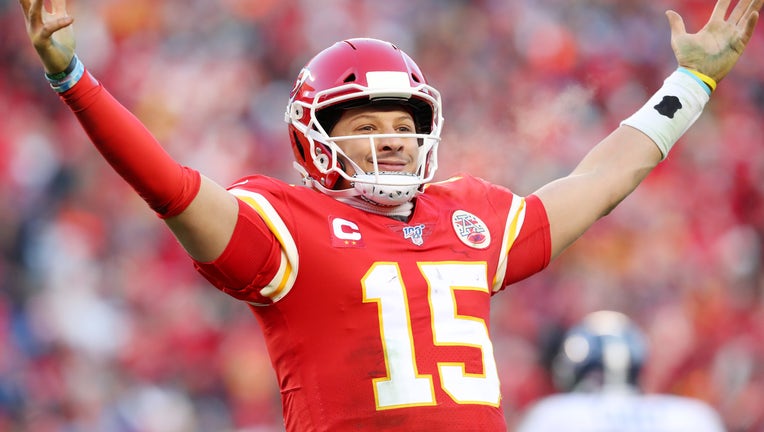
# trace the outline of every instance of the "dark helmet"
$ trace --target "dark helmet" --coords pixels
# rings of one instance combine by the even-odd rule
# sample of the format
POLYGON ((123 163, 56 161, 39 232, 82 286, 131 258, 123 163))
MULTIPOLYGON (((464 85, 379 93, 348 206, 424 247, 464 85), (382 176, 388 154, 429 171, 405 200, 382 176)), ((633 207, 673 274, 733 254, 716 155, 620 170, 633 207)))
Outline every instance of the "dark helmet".
POLYGON ((553 375, 556 386, 562 391, 595 391, 615 389, 637 389, 639 377, 647 356, 647 347, 645 338, 641 330, 624 314, 612 311, 598 311, 588 315, 577 325, 573 327, 566 333, 556 357, 553 362, 553 375))

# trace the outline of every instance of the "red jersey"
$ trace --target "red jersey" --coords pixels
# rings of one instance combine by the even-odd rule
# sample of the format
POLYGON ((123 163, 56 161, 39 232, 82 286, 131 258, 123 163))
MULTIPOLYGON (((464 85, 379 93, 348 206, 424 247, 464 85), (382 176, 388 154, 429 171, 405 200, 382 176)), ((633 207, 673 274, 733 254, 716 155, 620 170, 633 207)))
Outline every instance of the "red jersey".
POLYGON ((522 198, 501 187, 467 176, 429 185, 418 197, 411 219, 404 222, 360 210, 307 187, 289 185, 268 177, 256 176, 244 178, 230 189, 240 200, 240 215, 231 241, 219 259, 211 263, 196 263, 197 269, 218 288, 249 304, 261 325, 281 390, 286 430, 297 432, 322 431, 505 431, 498 374, 489 333, 489 305, 491 296, 511 283, 534 274, 546 266, 550 258, 550 236, 547 218, 540 200, 534 196, 522 198))

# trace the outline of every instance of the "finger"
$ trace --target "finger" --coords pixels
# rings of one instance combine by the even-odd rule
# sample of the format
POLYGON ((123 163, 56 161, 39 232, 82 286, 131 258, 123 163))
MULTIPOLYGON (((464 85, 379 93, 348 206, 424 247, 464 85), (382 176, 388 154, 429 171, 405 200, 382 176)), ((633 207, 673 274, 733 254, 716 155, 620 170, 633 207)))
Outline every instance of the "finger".
POLYGON ((743 43, 746 45, 751 38, 758 21, 759 15, 759 11, 754 11, 750 13, 750 14, 746 22, 746 26, 742 38, 743 43))
POLYGON ((666 16, 669 22, 671 33, 671 37, 673 38, 681 35, 686 34, 686 30, 684 22, 682 18, 679 14, 672 10, 666 11, 666 16))
POLYGON ((46 39, 51 37, 55 32, 64 28, 72 24, 73 22, 73 18, 68 16, 64 16, 53 19, 44 23, 42 31, 41 30, 40 35, 46 39))
POLYGON ((66 7, 66 0, 52 0, 51 3, 52 14, 61 14, 65 15, 67 14, 66 7))
POLYGON ((739 0, 735 7, 730 15, 730 22, 736 24, 740 24, 741 21, 746 20, 750 13, 755 10, 759 10, 761 7, 761 0, 745 0, 747 1, 739 0))
MULTIPOLYGON (((725 19, 727 10, 728 10, 731 0, 718 0, 714 8, 709 21, 719 20, 722 21, 725 19)), ((736 5, 739 7, 742 0, 736 5)))
POLYGON ((745 14, 742 18, 745 22, 747 28, 749 24, 750 16, 755 12, 759 12, 764 4, 764 0, 753 0, 748 7, 745 14))
POLYGON ((27 17, 30 9, 30 1, 28 0, 19 0, 19 2, 21 6, 24 13, 25 17, 27 17))
POLYGON ((33 24, 37 24, 42 23, 42 9, 43 0, 31 0, 31 4, 27 11, 28 21, 33 24))

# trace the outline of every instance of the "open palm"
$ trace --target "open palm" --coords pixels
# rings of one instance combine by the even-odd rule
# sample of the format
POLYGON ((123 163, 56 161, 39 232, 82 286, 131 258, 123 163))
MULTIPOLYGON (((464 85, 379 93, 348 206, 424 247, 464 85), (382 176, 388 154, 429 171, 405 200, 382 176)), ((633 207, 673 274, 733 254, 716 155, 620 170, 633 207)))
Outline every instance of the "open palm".
POLYGON ((673 11, 667 11, 667 15, 671 29, 671 45, 679 65, 685 67, 699 71, 713 78, 718 82, 729 72, 736 63, 750 40, 758 20, 760 10, 764 0, 739 0, 732 11, 726 17, 731 0, 718 0, 709 20, 699 32, 692 34, 686 32, 683 20, 680 15, 673 11))

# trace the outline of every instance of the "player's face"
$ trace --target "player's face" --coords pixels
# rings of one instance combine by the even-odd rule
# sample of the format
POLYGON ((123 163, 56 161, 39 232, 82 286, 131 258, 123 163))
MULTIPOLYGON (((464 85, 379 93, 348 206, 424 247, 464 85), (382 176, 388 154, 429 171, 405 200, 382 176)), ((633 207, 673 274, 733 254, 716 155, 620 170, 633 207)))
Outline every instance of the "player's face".
MULTIPOLYGON (((383 134, 410 134, 415 133, 415 125, 413 117, 409 111, 401 107, 389 106, 391 107, 362 107, 348 110, 343 113, 331 132, 332 136, 383 134)), ((388 137, 374 139, 379 172, 403 172, 414 173, 417 168, 417 160, 419 148, 416 138, 388 137)), ((343 152, 366 172, 374 172, 372 148, 369 139, 361 138, 350 140, 339 140, 337 144, 343 152)), ((348 172, 351 176, 355 172, 348 172)))

